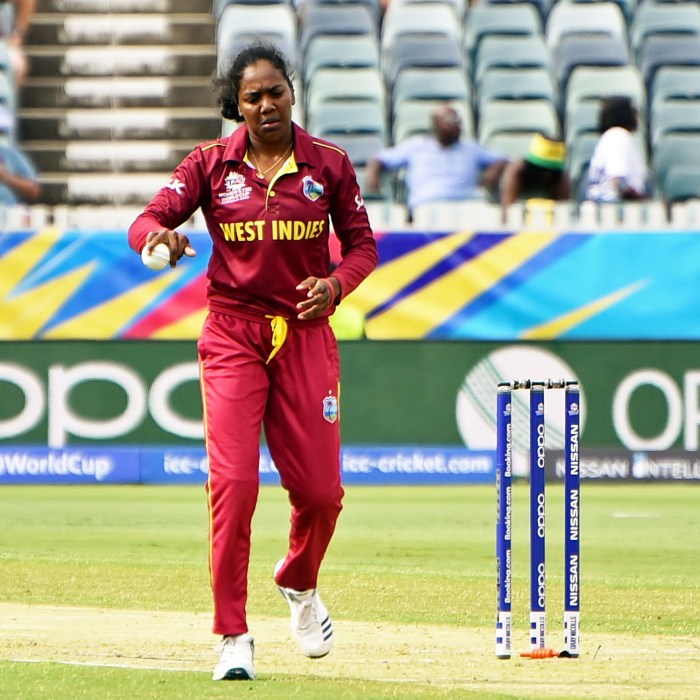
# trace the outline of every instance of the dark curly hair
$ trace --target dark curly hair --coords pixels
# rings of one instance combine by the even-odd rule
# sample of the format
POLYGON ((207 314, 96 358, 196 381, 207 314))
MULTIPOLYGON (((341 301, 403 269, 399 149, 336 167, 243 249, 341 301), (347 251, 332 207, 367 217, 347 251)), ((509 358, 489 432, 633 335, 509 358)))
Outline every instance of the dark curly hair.
POLYGON ((637 110, 629 96, 613 96, 603 99, 600 107, 598 128, 601 134, 613 127, 621 127, 631 132, 636 131, 638 124, 637 110))
POLYGON ((237 97, 241 79, 246 68, 262 60, 269 61, 284 77, 292 92, 294 92, 292 81, 293 73, 287 58, 275 45, 263 42, 255 42, 242 49, 232 60, 224 71, 216 74, 212 80, 212 85, 216 95, 216 102, 220 107, 221 115, 226 119, 242 122, 243 118, 238 108, 237 97))

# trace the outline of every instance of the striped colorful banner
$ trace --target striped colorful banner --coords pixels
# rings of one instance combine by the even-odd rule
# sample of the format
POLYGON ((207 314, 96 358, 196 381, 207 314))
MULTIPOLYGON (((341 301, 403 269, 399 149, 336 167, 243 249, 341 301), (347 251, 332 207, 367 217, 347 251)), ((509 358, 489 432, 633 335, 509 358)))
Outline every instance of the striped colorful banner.
MULTIPOLYGON (((592 340, 601 339, 696 339, 700 337, 700 236, 697 232, 604 233, 466 233, 377 233, 380 267, 344 303, 358 309, 366 318, 366 335, 372 339, 592 340)), ((89 232, 50 230, 0 233, 0 338, 6 340, 49 339, 193 339, 198 336, 205 313, 206 267, 212 243, 205 232, 188 234, 198 254, 175 269, 156 273, 146 269, 127 245, 125 232, 89 232)))

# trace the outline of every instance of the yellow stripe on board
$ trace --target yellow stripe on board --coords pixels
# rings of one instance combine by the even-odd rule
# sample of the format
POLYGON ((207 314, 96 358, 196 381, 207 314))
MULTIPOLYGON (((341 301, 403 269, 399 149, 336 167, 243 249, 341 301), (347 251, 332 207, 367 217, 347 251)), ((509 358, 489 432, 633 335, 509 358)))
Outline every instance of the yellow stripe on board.
POLYGON ((374 339, 388 339, 392 338, 415 339, 424 337, 453 316, 461 309, 553 242, 559 234, 539 234, 527 233, 513 235, 447 274, 442 276, 431 284, 401 301, 383 313, 367 321, 366 327, 367 337, 374 339))
POLYGON ((65 302, 71 298, 93 272, 95 264, 89 264, 70 273, 36 287, 9 300, 2 300, 2 314, 0 318, 0 339, 26 339, 34 337, 47 322, 52 318, 65 302))
POLYGON ((539 340, 554 339, 559 337, 566 332, 635 293, 647 285, 647 281, 643 280, 594 301, 580 308, 562 315, 557 318, 529 329, 521 334, 519 338, 531 340, 539 340))
POLYGON ((0 299, 6 297, 36 265, 44 256, 49 249, 53 247, 62 234, 58 229, 49 228, 36 235, 30 237, 23 243, 3 254, 0 260, 0 299))
POLYGON ((150 339, 169 340, 189 340, 193 338, 198 338, 207 315, 207 308, 202 308, 176 321, 161 328, 150 335, 150 339))
POLYGON ((378 300, 390 299, 412 282, 469 241, 475 234, 466 232, 460 232, 443 237, 377 268, 352 294, 352 301, 354 306, 365 315, 377 305, 378 300))
POLYGON ((70 339, 75 338, 108 339, 114 338, 123 327, 134 319, 148 301, 175 283, 181 274, 180 270, 174 270, 132 290, 106 303, 101 303, 53 328, 42 336, 47 339, 70 339))

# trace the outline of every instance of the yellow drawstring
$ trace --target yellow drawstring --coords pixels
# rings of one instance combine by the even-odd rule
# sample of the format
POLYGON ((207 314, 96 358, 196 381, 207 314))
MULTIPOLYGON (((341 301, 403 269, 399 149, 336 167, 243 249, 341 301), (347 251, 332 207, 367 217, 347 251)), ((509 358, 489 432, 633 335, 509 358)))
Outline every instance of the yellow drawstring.
POLYGON ((278 352, 286 340, 288 326, 285 318, 281 316, 266 315, 266 318, 271 318, 272 340, 272 350, 266 362, 267 365, 278 352))

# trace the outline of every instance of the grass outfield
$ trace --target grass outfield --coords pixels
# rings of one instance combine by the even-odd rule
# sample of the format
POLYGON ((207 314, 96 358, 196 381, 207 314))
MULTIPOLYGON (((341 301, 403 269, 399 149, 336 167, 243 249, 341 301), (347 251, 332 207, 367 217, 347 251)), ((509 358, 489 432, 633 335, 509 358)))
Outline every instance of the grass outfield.
MULTIPOLYGON (((217 657, 211 625, 207 564, 207 514, 202 487, 96 486, 92 487, 0 487, 0 686, 2 698, 120 698, 221 698, 245 692, 248 698, 561 698, 699 698, 700 660, 700 489, 691 485, 613 485, 584 483, 582 490, 582 658, 496 661, 494 654, 495 586, 495 489, 491 487, 351 487, 319 584, 336 626, 336 645, 330 656, 317 661, 301 657, 288 634, 288 608, 271 581, 272 567, 285 551, 289 511, 284 492, 279 487, 262 487, 254 525, 248 616, 256 642, 256 683, 213 683, 209 678, 217 657)), ((562 647, 562 488, 548 485, 548 640, 553 648, 562 647)), ((528 620, 527 487, 521 483, 515 487, 514 536, 514 616, 516 649, 526 649, 528 620)))

